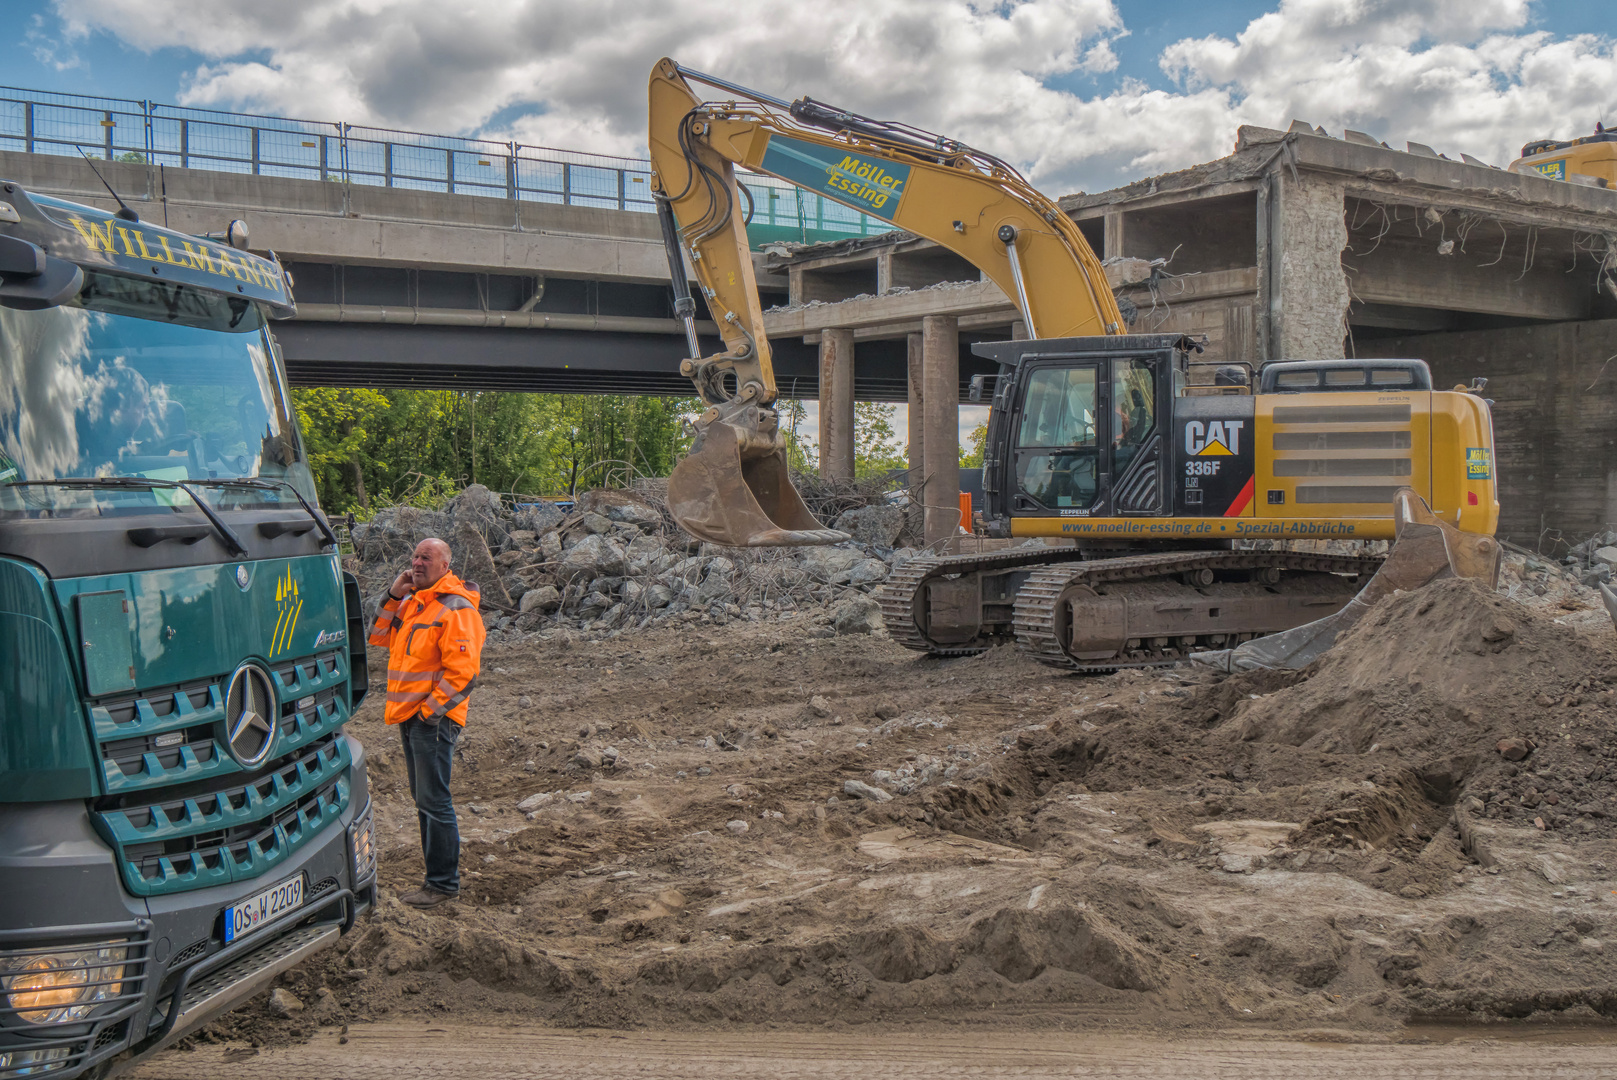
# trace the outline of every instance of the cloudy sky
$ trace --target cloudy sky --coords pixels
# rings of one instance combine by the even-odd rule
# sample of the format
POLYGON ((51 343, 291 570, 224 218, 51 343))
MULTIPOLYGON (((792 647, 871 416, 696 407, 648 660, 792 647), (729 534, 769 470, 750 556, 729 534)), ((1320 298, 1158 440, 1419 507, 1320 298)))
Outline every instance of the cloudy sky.
POLYGON ((1598 119, 1617 120, 1617 25, 1606 0, 750 0, 317 0, 4 0, 9 24, 22 27, 0 51, 0 82, 28 88, 63 90, 451 133, 482 133, 571 149, 642 154, 645 79, 661 54, 781 97, 809 96, 864 113, 925 126, 1015 160, 1051 195, 1099 188, 1223 155, 1241 122, 1283 127, 1295 116, 1335 131, 1352 126, 1398 145, 1410 139, 1504 164, 1528 138, 1585 133, 1598 119))

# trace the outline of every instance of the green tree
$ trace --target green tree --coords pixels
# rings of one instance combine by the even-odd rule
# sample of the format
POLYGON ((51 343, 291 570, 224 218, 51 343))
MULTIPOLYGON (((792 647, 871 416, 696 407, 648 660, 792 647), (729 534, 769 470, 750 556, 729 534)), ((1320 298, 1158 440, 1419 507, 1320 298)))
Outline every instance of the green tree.
POLYGON ((969 433, 967 445, 961 445, 960 452, 959 465, 963 468, 981 468, 984 462, 987 427, 986 423, 980 424, 969 433))
POLYGON ((695 410, 695 401, 676 399, 444 391, 311 389, 293 391, 304 439, 323 504, 331 511, 361 510, 402 499, 430 499, 474 481, 498 491, 531 494, 565 494, 582 488, 625 483, 634 475, 665 476, 689 444, 684 422, 695 410))
POLYGON ((896 406, 873 402, 857 402, 855 406, 855 477, 862 478, 884 476, 893 470, 907 469, 907 450, 899 440, 893 426, 896 415, 896 406))
POLYGON ((548 494, 564 494, 592 487, 622 485, 634 476, 666 476, 690 444, 684 421, 694 415, 699 403, 690 400, 589 395, 546 396, 539 399, 540 452, 531 457, 522 488, 548 494), (537 481, 537 488, 526 488, 528 476, 537 481))
POLYGON ((314 475, 322 501, 330 509, 368 508, 370 502, 366 484, 367 458, 372 457, 371 444, 385 426, 390 403, 386 395, 379 391, 360 389, 313 388, 295 391, 293 395, 310 467, 314 475))

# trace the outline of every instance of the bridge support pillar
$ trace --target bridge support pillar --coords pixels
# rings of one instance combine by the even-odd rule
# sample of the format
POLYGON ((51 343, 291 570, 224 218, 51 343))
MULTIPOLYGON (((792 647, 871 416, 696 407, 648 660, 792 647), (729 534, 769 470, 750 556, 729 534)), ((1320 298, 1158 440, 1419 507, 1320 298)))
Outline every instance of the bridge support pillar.
POLYGON ((917 332, 907 334, 907 385, 908 421, 907 425, 909 484, 914 492, 920 492, 925 474, 924 448, 925 439, 923 335, 917 332))
POLYGON ((959 351, 958 318, 951 316, 927 316, 922 319, 921 345, 924 473, 925 477, 923 493, 925 542, 931 544, 955 535, 960 524, 958 463, 959 457, 959 351))
POLYGON ((820 453, 820 472, 824 477, 852 479, 855 470, 854 437, 854 346, 852 329, 824 330, 821 335, 819 359, 820 381, 819 413, 820 453))

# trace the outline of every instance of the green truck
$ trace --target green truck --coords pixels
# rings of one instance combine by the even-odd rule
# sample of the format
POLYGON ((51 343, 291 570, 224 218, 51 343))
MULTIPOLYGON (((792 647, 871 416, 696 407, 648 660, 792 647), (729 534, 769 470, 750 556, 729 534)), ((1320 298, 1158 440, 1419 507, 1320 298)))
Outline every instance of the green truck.
POLYGON ((337 538, 320 511, 269 321, 296 313, 279 261, 250 254, 239 222, 222 237, 196 237, 152 225, 125 207, 112 214, 0 182, 0 1076, 102 1076, 172 1042, 265 989, 277 974, 335 942, 375 900, 376 859, 363 749, 343 728, 368 687, 358 583, 340 567, 337 538))

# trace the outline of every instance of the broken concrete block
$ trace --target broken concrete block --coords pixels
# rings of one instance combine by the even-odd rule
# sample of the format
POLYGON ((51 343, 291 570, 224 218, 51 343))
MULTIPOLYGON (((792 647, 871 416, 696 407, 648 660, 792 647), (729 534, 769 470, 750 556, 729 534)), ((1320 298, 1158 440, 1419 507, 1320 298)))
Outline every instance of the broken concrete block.
POLYGON ((883 622, 879 603, 871 597, 856 593, 840 600, 832 612, 833 628, 840 634, 870 634, 883 626, 883 622))
POLYGON ((536 611, 548 612, 557 610, 561 604, 561 595, 554 585, 545 585, 523 592, 518 605, 520 613, 528 613, 536 611))
POLYGON ((305 1007, 304 1003, 289 991, 284 988, 277 988, 271 992, 269 1003, 270 1011, 276 1015, 285 1018, 289 1018, 295 1014, 304 1011, 305 1007))
POLYGON ((568 581, 606 576, 621 576, 628 573, 624 548, 617 541, 598 535, 589 535, 563 554, 557 574, 568 581))
POLYGON ((844 511, 836 520, 833 528, 849 533, 857 543, 889 548, 894 545, 904 526, 903 508, 892 505, 873 505, 844 511))
POLYGON ((851 779, 844 782, 843 790, 846 794, 876 802, 883 802, 890 801, 893 797, 890 793, 882 789, 858 780, 851 779))

